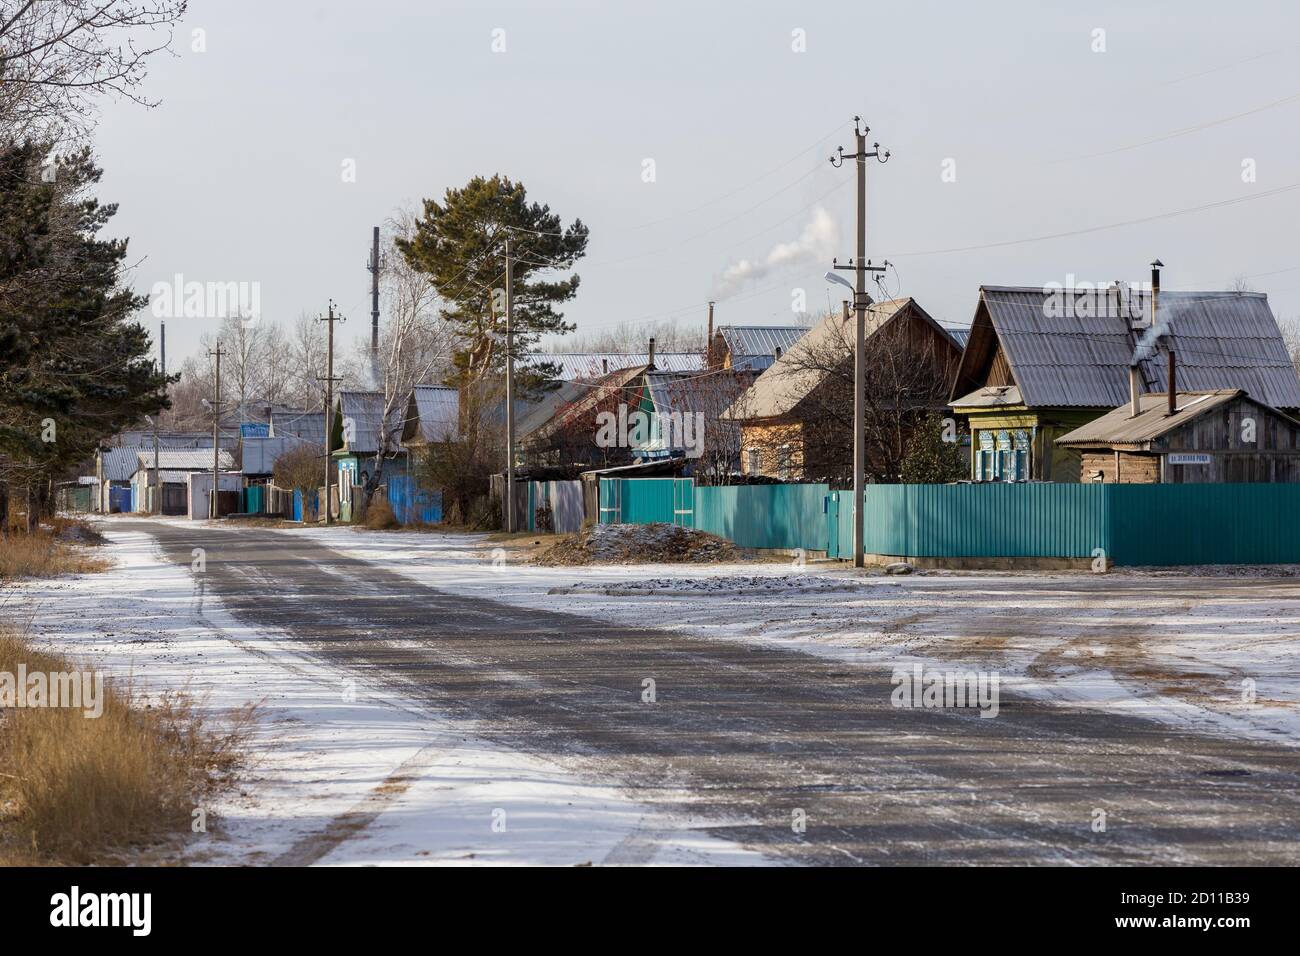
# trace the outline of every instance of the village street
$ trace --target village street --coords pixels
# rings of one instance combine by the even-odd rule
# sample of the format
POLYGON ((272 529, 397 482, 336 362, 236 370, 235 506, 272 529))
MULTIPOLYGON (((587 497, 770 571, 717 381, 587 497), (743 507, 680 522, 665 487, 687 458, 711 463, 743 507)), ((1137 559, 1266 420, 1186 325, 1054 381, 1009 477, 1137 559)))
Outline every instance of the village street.
POLYGON ((252 780, 216 810, 222 826, 189 860, 307 863, 405 862, 1062 863, 1293 864, 1300 860, 1300 752, 1294 744, 1296 633, 1300 594, 1295 579, 1169 575, 952 575, 858 579, 841 570, 779 565, 535 568, 479 535, 366 533, 345 528, 288 530, 163 520, 104 522, 118 567, 102 574, 14 588, 38 635, 150 689, 185 686, 219 707, 261 701, 252 780), (996 718, 975 711, 892 707, 891 668, 920 659, 1005 672, 996 718), (1242 715, 1197 699, 1256 678, 1260 701, 1242 715), (1274 670, 1242 672, 1232 628, 1256 628, 1248 643, 1274 670), (1125 617, 1144 607, 1166 622, 1178 645, 1161 647, 1158 623, 1139 634, 1125 617), (1024 629, 1026 609, 1054 601, 1035 635, 1024 629), (1145 681, 1157 689, 1108 699, 1098 690, 1145 681), (1204 606, 1223 620, 1187 623, 1204 606))

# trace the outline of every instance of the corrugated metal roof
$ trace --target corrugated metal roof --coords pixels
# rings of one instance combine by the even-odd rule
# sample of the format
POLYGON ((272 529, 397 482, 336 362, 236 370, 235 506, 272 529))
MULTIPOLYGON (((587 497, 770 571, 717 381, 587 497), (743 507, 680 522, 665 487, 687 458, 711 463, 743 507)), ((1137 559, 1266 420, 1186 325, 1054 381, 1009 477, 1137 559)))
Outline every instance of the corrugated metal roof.
MULTIPOLYGON (((344 446, 348 452, 355 454, 373 454, 377 453, 385 397, 383 393, 371 391, 344 391, 339 393, 339 409, 345 434, 344 446), (349 431, 351 440, 347 440, 349 431)), ((404 407, 391 409, 387 426, 390 437, 389 450, 401 450, 400 439, 403 426, 404 407)))
POLYGON ((1129 402, 1057 439, 1055 444, 1078 446, 1094 443, 1103 444, 1133 444, 1151 441, 1215 409, 1240 397, 1247 397, 1245 392, 1238 388, 1206 391, 1177 391, 1175 415, 1167 416, 1167 393, 1152 393, 1139 395, 1139 415, 1133 416, 1129 402))
MULTIPOLYGON (((211 448, 213 441, 211 432, 171 432, 160 432, 158 436, 160 446, 168 448, 211 448)), ((145 429, 122 431, 117 437, 121 446, 130 446, 153 447, 153 432, 145 429)))
POLYGON ((723 325, 717 327, 715 334, 721 334, 733 358, 733 364, 736 356, 763 356, 775 358, 778 352, 783 353, 809 331, 809 327, 797 326, 755 326, 723 325))
POLYGON ((418 438, 426 442, 456 441, 459 433, 459 393, 456 388, 443 386, 416 386, 413 390, 418 438))
POLYGON ((954 341, 960 348, 964 349, 969 339, 970 333, 970 327, 954 327, 945 325, 941 327, 954 341))
POLYGON ((318 445, 324 446, 325 412, 309 412, 293 411, 289 412, 273 411, 270 423, 271 437, 281 437, 289 435, 304 439, 318 445))
MULTIPOLYGON (((213 466, 213 449, 160 449, 156 460, 160 468, 166 470, 210 470, 213 466)), ((153 469, 155 457, 152 448, 138 449, 134 471, 143 468, 153 469)), ((233 457, 228 449, 220 449, 217 453, 218 470, 228 470, 233 467, 233 457)))
MULTIPOLYGON (((1128 401, 1128 369, 1143 329, 1123 314, 1080 315, 1078 309, 1049 309, 1048 290, 1028 288, 983 287, 981 296, 1026 404, 1032 407, 1115 407, 1128 401)), ((1243 388, 1259 401, 1277 408, 1300 408, 1300 383, 1265 295, 1251 293, 1162 291, 1159 298, 1160 322, 1167 323, 1178 366, 1178 381, 1192 390, 1243 388)), ((1167 389, 1167 356, 1163 338, 1160 347, 1139 362, 1145 392, 1167 389)), ((1135 293, 1138 309, 1149 312, 1147 293, 1135 293)))
MULTIPOLYGON (((143 446, 135 445, 101 449, 100 454, 102 479, 112 481, 122 481, 129 480, 138 467, 137 455, 147 449, 143 446)), ((152 454, 152 446, 148 449, 152 454)))
POLYGON ((292 435, 283 435, 272 437, 250 437, 243 440, 242 447, 242 465, 241 472, 246 475, 263 475, 272 473, 276 462, 281 456, 299 447, 310 447, 312 443, 292 435))
POLYGON ((557 412, 567 405, 579 401, 588 395, 591 389, 588 385, 572 382, 563 382, 556 388, 542 394, 536 402, 528 402, 522 409, 516 408, 516 433, 520 441, 526 440, 532 433, 545 426, 557 412))
MULTIPOLYGON (((591 381, 616 370, 645 365, 650 361, 648 352, 585 352, 581 353, 530 353, 520 358, 520 366, 533 367, 546 363, 556 364, 560 369, 559 378, 563 381, 591 381)), ((700 352, 657 352, 655 356, 656 368, 666 371, 682 372, 701 371, 704 367, 704 357, 700 352)))

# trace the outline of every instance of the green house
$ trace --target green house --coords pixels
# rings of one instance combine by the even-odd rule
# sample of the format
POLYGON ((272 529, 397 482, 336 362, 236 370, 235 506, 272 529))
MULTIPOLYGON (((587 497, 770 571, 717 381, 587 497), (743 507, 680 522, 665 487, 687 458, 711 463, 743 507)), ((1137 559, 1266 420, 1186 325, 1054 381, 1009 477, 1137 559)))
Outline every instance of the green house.
POLYGON ((1266 296, 1259 293, 1158 291, 1158 316, 1153 328, 1150 290, 1125 287, 1038 288, 982 286, 967 345, 954 380, 949 407, 967 420, 971 433, 971 477, 977 481, 1080 481, 1079 451, 1056 444, 1063 435, 1130 401, 1132 384, 1141 395, 1167 391, 1170 349, 1175 353, 1177 388, 1194 390, 1243 389, 1266 404, 1290 412, 1300 406, 1300 383, 1266 296))

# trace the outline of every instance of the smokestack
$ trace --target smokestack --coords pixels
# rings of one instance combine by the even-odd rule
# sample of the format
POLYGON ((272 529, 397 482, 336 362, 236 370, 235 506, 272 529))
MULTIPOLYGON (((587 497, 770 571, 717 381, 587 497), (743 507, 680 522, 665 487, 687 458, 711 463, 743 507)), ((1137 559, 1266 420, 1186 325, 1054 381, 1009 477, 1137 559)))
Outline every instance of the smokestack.
POLYGON ((712 362, 714 327, 714 301, 708 301, 708 312, 707 333, 705 355, 706 367, 712 367, 712 362))
POLYGON ((649 338, 648 349, 648 366, 651 370, 655 368, 655 339, 653 336, 649 338))
POLYGON ((1135 362, 1130 365, 1129 373, 1130 383, 1131 417, 1136 417, 1140 414, 1139 393, 1140 395, 1139 374, 1139 369, 1137 363, 1135 362))
POLYGON ((1172 417, 1176 412, 1176 370, 1175 353, 1172 346, 1168 350, 1168 402, 1167 415, 1172 417))

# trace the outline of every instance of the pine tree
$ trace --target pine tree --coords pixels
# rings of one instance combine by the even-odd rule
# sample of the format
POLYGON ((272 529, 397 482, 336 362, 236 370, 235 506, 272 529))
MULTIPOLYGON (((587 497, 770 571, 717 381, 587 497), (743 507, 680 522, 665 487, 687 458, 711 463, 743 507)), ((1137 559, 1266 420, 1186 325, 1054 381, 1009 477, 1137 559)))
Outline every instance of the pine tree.
MULTIPOLYGON (((442 315, 457 328, 458 347, 453 360, 461 384, 475 383, 504 368, 504 323, 505 239, 513 243, 513 307, 516 357, 529 349, 542 334, 566 333, 574 328, 555 307, 575 297, 580 277, 545 279, 546 273, 567 272, 585 253, 589 229, 578 219, 566 228, 548 206, 528 201, 525 187, 499 175, 472 178, 463 188, 448 188, 441 203, 427 198, 411 239, 399 239, 396 245, 411 266, 428 275, 443 303, 442 315)), ((535 369, 541 377, 555 375, 556 369, 535 369)), ((525 390, 531 384, 525 375, 520 381, 525 390)))
POLYGON ((48 484, 88 458, 102 440, 166 406, 165 381, 149 355, 151 348, 147 331, 130 317, 147 303, 121 283, 121 270, 127 242, 97 237, 116 211, 115 205, 101 205, 89 192, 101 175, 87 148, 66 158, 54 168, 44 163, 51 145, 29 142, 0 146, 0 483, 36 491, 43 500, 48 484))

